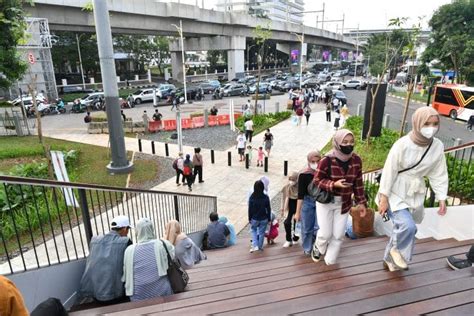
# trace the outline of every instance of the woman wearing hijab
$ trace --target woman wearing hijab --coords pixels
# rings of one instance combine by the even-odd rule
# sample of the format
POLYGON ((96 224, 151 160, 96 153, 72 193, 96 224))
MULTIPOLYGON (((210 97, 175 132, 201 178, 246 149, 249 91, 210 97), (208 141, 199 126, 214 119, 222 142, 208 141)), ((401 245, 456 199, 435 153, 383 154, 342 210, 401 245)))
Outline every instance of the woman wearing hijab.
POLYGON ((125 291, 127 296, 129 296, 131 301, 135 301, 170 295, 173 293, 167 274, 168 264, 167 253, 164 247, 165 244, 171 257, 174 257, 174 246, 167 240, 164 241, 156 239, 152 222, 146 218, 141 218, 136 225, 137 239, 137 244, 131 245, 125 250, 124 259, 124 273, 122 279, 125 284, 125 291))
POLYGON ((292 232, 293 217, 296 213, 296 209, 298 196, 298 172, 294 172, 288 177, 289 181, 287 185, 283 189, 282 202, 280 214, 283 220, 284 218, 284 224, 286 235, 286 241, 283 245, 283 248, 291 247, 293 245, 292 232))
POLYGON ((313 151, 307 154, 307 167, 301 171, 298 177, 298 190, 297 205, 295 217, 296 222, 301 220, 301 232, 302 244, 304 255, 309 256, 316 238, 317 232, 319 228, 318 224, 318 220, 316 212, 316 206, 314 198, 308 193, 308 186, 313 180, 318 164, 321 159, 321 155, 319 151, 313 151))
POLYGON ((229 234, 227 242, 227 246, 231 246, 236 244, 236 233, 234 225, 228 221, 227 217, 223 216, 219 216, 219 217, 218 221, 224 223, 227 227, 229 230, 230 234, 229 234))
POLYGON ((414 245, 415 235, 417 231, 416 224, 421 223, 424 215, 423 207, 426 190, 424 176, 429 179, 430 186, 439 202, 438 214, 444 216, 447 210, 445 201, 447 197, 448 185, 448 177, 443 145, 441 141, 433 136, 439 131, 440 120, 438 112, 430 107, 422 107, 415 111, 412 117, 412 131, 397 141, 392 147, 389 153, 384 166, 377 198, 379 212, 383 217, 386 213, 393 224, 392 234, 384 254, 384 266, 391 271, 408 268, 407 262, 411 261, 414 245))
POLYGON ((191 191, 192 191, 192 185, 194 181, 193 172, 193 164, 190 158, 191 158, 189 154, 186 154, 186 158, 183 163, 183 175, 185 178, 188 185, 188 190, 191 191))
POLYGON ((260 180, 255 182, 254 186, 254 190, 249 199, 248 212, 248 217, 251 228, 252 240, 252 245, 249 253, 259 250, 263 251, 264 237, 266 228, 269 221, 271 221, 271 209, 269 197, 264 193, 264 183, 260 180))
POLYGON ((164 239, 168 240, 175 248, 175 255, 178 260, 183 268, 187 269, 191 268, 202 260, 208 259, 206 256, 184 232, 182 232, 180 223, 175 220, 170 220, 166 225, 165 230, 165 234, 164 239))
POLYGON ((333 194, 333 201, 326 204, 316 202, 316 208, 319 227, 316 240, 311 254, 313 261, 318 262, 323 255, 327 265, 335 264, 344 238, 347 219, 350 210, 352 206, 352 193, 359 208, 360 217, 364 217, 366 212, 366 202, 362 178, 362 162, 360 157, 353 152, 355 141, 353 133, 346 129, 341 129, 334 134, 333 141, 333 149, 320 161, 313 181, 315 185, 324 190, 333 194), (329 176, 328 172, 328 168, 332 168, 329 176))

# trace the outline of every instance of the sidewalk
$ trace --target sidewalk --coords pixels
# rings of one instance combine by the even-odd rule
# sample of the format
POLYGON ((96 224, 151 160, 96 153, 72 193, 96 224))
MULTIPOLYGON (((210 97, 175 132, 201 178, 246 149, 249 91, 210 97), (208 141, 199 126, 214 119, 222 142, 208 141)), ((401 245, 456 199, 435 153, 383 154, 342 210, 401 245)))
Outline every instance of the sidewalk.
MULTIPOLYGON (((287 178, 283 174, 284 161, 288 160, 288 174, 299 170, 305 166, 306 156, 309 151, 323 148, 331 138, 334 132, 331 123, 326 123, 324 111, 314 111, 311 116, 309 125, 307 127, 303 117, 303 126, 294 126, 289 119, 271 128, 271 132, 274 136, 274 143, 269 160, 268 172, 266 174, 261 167, 256 168, 256 160, 253 161, 249 169, 245 169, 245 162, 239 162, 236 149, 232 147, 224 151, 215 151, 215 164, 211 164, 210 150, 203 148, 204 169, 203 173, 205 182, 194 184, 192 194, 217 196, 219 214, 227 216, 231 222, 235 225, 237 232, 244 228, 248 222, 246 196, 256 180, 265 175, 270 178, 270 198, 274 197, 287 182, 287 178), (232 153, 232 167, 227 166, 227 151, 232 153)), ((72 141, 108 147, 108 135, 94 135, 69 131, 65 133, 57 133, 45 136, 72 141)), ((155 190, 161 190, 175 192, 188 193, 187 187, 177 186, 173 178, 153 188, 155 190)), ((127 150, 138 151, 138 139, 125 137, 125 141, 127 150)), ((165 156, 165 143, 155 142, 156 155, 165 156)), ((263 142, 263 133, 253 136, 253 147, 260 146, 263 142)), ((151 154, 151 141, 142 140, 143 153, 151 154)), ((169 144, 169 152, 171 157, 176 157, 178 152, 177 145, 169 144)), ((189 146, 183 146, 183 153, 193 153, 193 148, 189 146)))

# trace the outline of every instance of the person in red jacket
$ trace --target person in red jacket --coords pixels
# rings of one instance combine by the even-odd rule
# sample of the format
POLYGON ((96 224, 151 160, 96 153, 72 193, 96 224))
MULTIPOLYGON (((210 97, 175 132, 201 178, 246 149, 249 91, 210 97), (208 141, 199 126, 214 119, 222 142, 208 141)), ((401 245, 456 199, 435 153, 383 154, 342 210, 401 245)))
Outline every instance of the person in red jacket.
POLYGON ((314 246, 311 254, 313 261, 318 262, 323 255, 327 265, 335 264, 344 238, 347 219, 350 210, 352 206, 352 194, 354 194, 359 210, 361 218, 365 216, 367 203, 364 192, 364 188, 362 178, 362 162, 360 157, 353 152, 355 141, 353 133, 346 129, 341 129, 334 134, 333 141, 333 148, 319 163, 313 181, 315 185, 324 190, 332 193, 333 197, 332 202, 325 204, 316 202, 316 209, 319 228, 314 246), (331 168, 330 174, 327 168, 331 168))

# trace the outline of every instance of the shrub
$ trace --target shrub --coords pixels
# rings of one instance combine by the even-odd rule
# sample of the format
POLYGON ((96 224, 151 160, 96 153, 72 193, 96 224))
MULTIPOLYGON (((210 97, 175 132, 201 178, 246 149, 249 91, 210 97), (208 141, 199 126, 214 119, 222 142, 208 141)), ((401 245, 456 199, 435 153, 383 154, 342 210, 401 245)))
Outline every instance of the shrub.
MULTIPOLYGON (((258 96, 258 100, 269 100, 271 98, 271 94, 259 94, 258 96)), ((256 95, 252 95, 251 99, 254 100, 256 99, 256 95)))
MULTIPOLYGON (((257 134, 287 119, 291 116, 291 111, 285 111, 283 112, 253 115, 252 119, 254 124, 254 134, 257 134)), ((240 130, 244 130, 245 117, 241 116, 236 120, 235 124, 240 130)))
POLYGON ((107 122, 107 117, 105 112, 101 111, 99 112, 97 112, 91 113, 91 121, 94 122, 107 122))
POLYGON ((189 115, 189 116, 191 119, 195 117, 200 117, 204 115, 204 113, 202 112, 194 112, 189 115))

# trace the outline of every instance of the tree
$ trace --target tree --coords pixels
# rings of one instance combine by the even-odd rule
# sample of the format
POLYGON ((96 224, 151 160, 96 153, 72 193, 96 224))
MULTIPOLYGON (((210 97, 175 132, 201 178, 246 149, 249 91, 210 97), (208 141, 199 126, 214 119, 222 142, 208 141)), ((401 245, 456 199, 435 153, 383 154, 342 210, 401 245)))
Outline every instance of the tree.
POLYGON ((256 44, 258 51, 257 57, 258 75, 256 86, 255 103, 254 114, 258 113, 257 112, 258 101, 259 91, 259 87, 261 76, 261 69, 264 62, 265 54, 265 42, 271 37, 272 33, 270 29, 270 25, 269 23, 264 27, 260 26, 262 25, 257 25, 253 32, 254 36, 253 38, 256 44))
POLYGON ((456 0, 451 3, 441 6, 433 15, 429 23, 432 30, 427 48, 423 54, 422 61, 429 62, 436 59, 447 69, 454 69, 456 76, 455 81, 460 82, 467 81, 474 84, 474 5, 474 1, 466 0, 456 0))
POLYGON ((24 19, 25 13, 23 10, 23 5, 28 4, 32 4, 32 0, 1 0, 0 5, 0 88, 7 88, 11 87, 13 83, 20 79, 27 70, 27 65, 18 52, 17 47, 20 44, 25 40, 26 23, 24 19))
POLYGON ((144 72, 146 67, 151 61, 155 61, 157 64, 161 65, 165 59, 170 57, 169 48, 169 42, 167 37, 161 36, 147 36, 125 35, 118 35, 114 37, 114 45, 116 49, 128 54, 128 55, 138 66, 140 72, 144 72))

